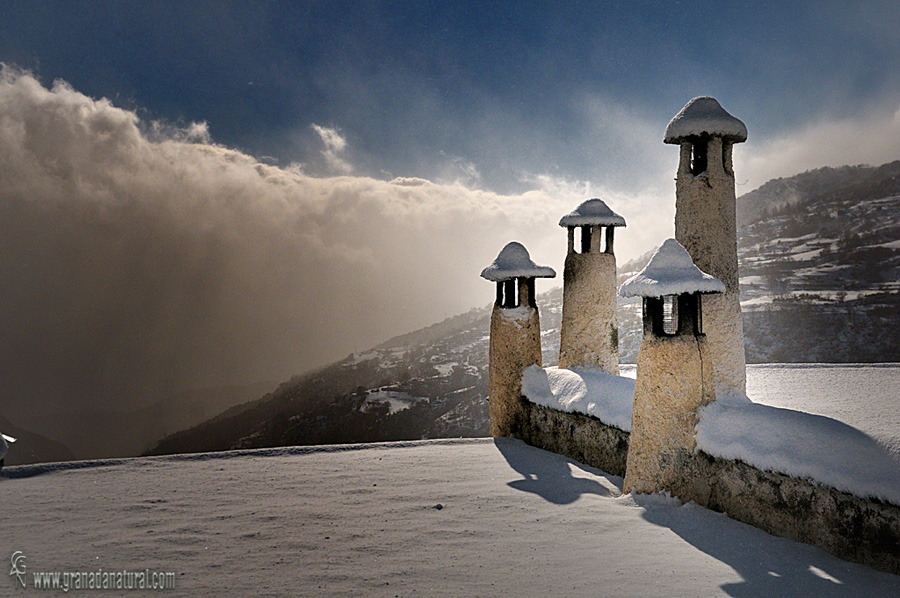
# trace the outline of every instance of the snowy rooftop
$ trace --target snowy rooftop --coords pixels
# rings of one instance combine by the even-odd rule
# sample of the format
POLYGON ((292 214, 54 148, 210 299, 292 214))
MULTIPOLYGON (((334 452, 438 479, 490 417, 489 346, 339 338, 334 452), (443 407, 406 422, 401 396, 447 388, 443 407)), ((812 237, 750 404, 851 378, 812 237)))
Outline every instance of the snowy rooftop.
MULTIPOLYGON (((774 597, 899 596, 898 577, 841 560, 814 547, 775 537, 711 511, 660 496, 622 495, 621 479, 509 438, 285 448, 4 468, 0 476, 4 503, 3 538, 9 551, 25 551, 30 590, 34 571, 106 571, 127 570, 175 571, 175 591, 148 593, 177 596, 419 596, 424 597, 637 595, 649 598, 696 597, 774 597)), ((148 592, 104 591, 105 596, 144 595, 148 592)), ((16 593, 7 568, 3 575, 12 595, 16 593)))
POLYGON ((481 272, 481 276, 488 280, 498 282, 516 278, 545 277, 551 278, 557 275, 552 268, 545 266, 539 266, 532 261, 526 248, 518 242, 509 242, 501 251, 495 260, 481 272))
POLYGON ((589 368, 560 369, 553 367, 544 369, 537 366, 530 366, 523 371, 522 394, 533 403, 553 408, 560 411, 581 413, 595 417, 606 424, 630 432, 635 379, 617 376, 589 368))
POLYGON ((705 135, 720 136, 734 142, 744 142, 747 138, 747 130, 744 123, 724 110, 716 99, 708 96, 701 96, 690 100, 685 106, 670 122, 665 130, 664 143, 676 144, 685 138, 705 135))
POLYGON ((622 227, 626 226, 625 219, 620 215, 614 212, 601 199, 595 198, 581 203, 575 210, 561 218, 558 225, 564 227, 585 226, 605 226, 622 227))
POLYGON ((725 291, 725 286, 721 281, 697 268, 686 249, 674 239, 669 238, 657 249, 644 269, 624 282, 618 293, 623 297, 660 297, 666 295, 677 295, 685 293, 721 293, 725 291))

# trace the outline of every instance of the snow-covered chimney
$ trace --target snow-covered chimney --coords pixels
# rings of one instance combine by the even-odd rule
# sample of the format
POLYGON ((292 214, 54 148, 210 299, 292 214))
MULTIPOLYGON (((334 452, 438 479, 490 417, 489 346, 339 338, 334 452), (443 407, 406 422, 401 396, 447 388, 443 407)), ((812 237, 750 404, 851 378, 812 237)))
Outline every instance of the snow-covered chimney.
POLYGON ((697 268, 685 248, 674 239, 668 239, 654 254, 645 268, 622 284, 620 294, 624 297, 641 297, 643 302, 644 332, 639 351, 632 416, 632 425, 624 486, 626 491, 644 492, 669 491, 677 494, 678 484, 684 481, 685 464, 693 452, 698 409, 716 399, 712 371, 705 365, 712 347, 707 344, 703 311, 710 299, 726 291, 723 282, 697 268))
POLYGON ((684 246, 698 267, 722 281, 725 286, 724 294, 708 298, 704 305, 705 320, 704 327, 710 349, 709 356, 715 387, 721 390, 734 389, 746 391, 746 372, 739 290, 735 202, 735 181, 732 162, 732 144, 745 141, 748 133, 745 124, 731 115, 712 97, 693 98, 672 120, 665 130, 664 143, 681 145, 680 160, 676 180, 675 238, 684 246))
POLYGON ((510 436, 517 430, 522 412, 520 405, 522 370, 531 365, 542 365, 539 313, 535 301, 535 279, 539 277, 556 277, 556 272, 552 268, 535 265, 524 245, 512 241, 503 248, 496 259, 480 273, 482 277, 497 284, 496 300, 492 311, 489 354, 489 404, 492 436, 510 436))
POLYGON ((593 367, 618 376, 618 332, 615 295, 616 275, 616 261, 614 251, 614 228, 626 226, 624 218, 614 212, 601 200, 595 198, 583 202, 572 212, 561 218, 559 225, 568 231, 568 250, 565 262, 562 317, 560 340, 559 366, 566 368, 577 366, 593 367), (580 239, 576 245, 576 233, 580 233, 580 239))

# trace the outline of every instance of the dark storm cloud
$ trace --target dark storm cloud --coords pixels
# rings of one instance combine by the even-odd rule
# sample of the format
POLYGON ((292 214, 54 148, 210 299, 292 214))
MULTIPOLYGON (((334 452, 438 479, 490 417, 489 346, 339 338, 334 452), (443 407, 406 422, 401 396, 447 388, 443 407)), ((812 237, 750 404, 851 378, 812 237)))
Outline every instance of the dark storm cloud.
MULTIPOLYGON (((535 232, 554 228, 558 213, 586 192, 546 180, 541 189, 517 196, 504 196, 451 184, 441 185, 420 179, 377 180, 364 177, 319 178, 259 163, 247 155, 209 142, 202 124, 178 131, 140 121, 134 113, 85 96, 60 81, 48 89, 29 74, 6 67, 0 78, 0 283, 2 369, 0 379, 5 406, 12 415, 86 403, 127 406, 154 392, 198 385, 285 377, 447 315, 490 301, 493 290, 477 276, 505 242, 515 237, 529 242, 538 260, 559 249, 535 232)), ((327 151, 337 151, 342 142, 331 135, 327 151)))

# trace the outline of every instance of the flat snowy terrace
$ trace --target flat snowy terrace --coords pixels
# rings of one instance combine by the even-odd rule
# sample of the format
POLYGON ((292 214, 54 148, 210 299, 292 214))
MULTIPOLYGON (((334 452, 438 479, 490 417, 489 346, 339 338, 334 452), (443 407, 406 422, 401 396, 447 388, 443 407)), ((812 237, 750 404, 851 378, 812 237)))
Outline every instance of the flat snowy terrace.
MULTIPOLYGON (((811 596, 900 596, 900 578, 840 560, 816 548, 774 537, 691 504, 686 506, 660 496, 622 497, 620 479, 517 441, 484 439, 264 450, 8 468, 0 474, 4 507, 3 538, 7 552, 24 551, 29 572, 134 569, 175 570, 177 588, 160 595, 195 596, 811 596)), ((133 592, 103 591, 103 596, 137 595, 133 592)))

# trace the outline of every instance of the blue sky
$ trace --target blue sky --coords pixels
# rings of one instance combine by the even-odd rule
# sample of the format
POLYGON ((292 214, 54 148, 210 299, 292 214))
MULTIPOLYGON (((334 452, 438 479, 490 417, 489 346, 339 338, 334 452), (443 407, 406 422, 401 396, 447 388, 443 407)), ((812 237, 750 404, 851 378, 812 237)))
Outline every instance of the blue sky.
POLYGON ((414 176, 437 179, 478 175, 473 184, 500 191, 522 191, 533 174, 546 174, 624 189, 646 182, 646 162, 662 152, 660 137, 667 121, 694 95, 710 94, 749 125, 752 144, 800 130, 809 123, 856 117, 900 106, 900 36, 895 34, 900 12, 897 3, 659 2, 470 2, 4 2, 0 24, 0 60, 33 70, 46 83, 60 77, 90 97, 105 97, 144 116, 177 122, 206 121, 213 140, 283 165, 298 162, 314 173, 329 170, 314 124, 335 129, 346 142, 345 157, 357 173, 379 177, 414 176), (615 123, 644 122, 655 138, 628 140, 615 123))

